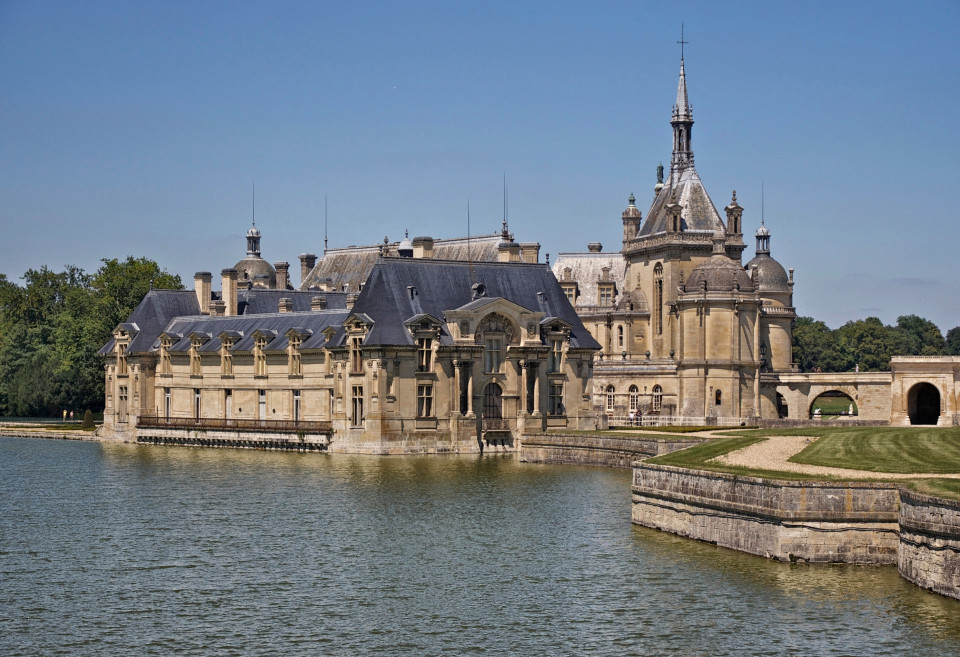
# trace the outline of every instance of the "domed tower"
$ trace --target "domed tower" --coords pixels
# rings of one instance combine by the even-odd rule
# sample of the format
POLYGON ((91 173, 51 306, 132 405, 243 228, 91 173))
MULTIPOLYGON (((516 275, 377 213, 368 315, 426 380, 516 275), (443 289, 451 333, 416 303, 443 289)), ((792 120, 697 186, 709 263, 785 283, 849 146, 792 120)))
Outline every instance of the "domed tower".
POLYGON ((758 373, 760 366, 756 344, 760 307, 755 281, 743 267, 725 252, 726 234, 719 222, 712 236, 713 249, 709 258, 699 263, 679 287, 676 305, 679 324, 679 337, 676 344, 681 393, 681 414, 689 416, 720 417, 745 417, 756 415, 758 373))
POLYGON ((632 192, 628 200, 628 207, 622 212, 623 230, 623 240, 626 241, 633 239, 636 235, 642 219, 642 215, 636 205, 636 200, 632 192))
POLYGON ((759 336, 761 343, 759 348, 764 362, 764 369, 770 371, 788 371, 792 369, 792 324, 796 317, 795 310, 792 305, 793 271, 788 274, 779 262, 770 256, 770 232, 762 218, 761 226, 756 233, 756 256, 748 262, 745 268, 755 280, 762 303, 759 336))
POLYGON ((255 288, 272 289, 276 288, 276 272, 273 266, 261 257, 260 244, 261 234, 254 224, 246 233, 247 247, 247 255, 234 266, 238 273, 238 285, 242 288, 251 286, 255 288))

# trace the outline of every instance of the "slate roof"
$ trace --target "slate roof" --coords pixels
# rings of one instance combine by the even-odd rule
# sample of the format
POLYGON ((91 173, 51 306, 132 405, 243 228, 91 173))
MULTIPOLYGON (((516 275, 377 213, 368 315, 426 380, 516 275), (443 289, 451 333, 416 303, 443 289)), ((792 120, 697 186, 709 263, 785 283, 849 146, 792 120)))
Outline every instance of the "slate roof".
MULTIPOLYGON (((199 315, 200 309, 195 292, 188 290, 150 290, 126 321, 127 324, 135 324, 140 330, 132 340, 128 348, 128 353, 147 351, 152 344, 173 318, 184 315, 199 315)), ((115 341, 112 337, 98 353, 104 355, 114 350, 115 341)))
MULTIPOLYGON (((182 352, 190 349, 190 333, 199 332, 210 334, 212 338, 198 349, 202 352, 217 352, 221 346, 220 336, 225 332, 236 332, 243 336, 233 344, 231 351, 251 351, 254 346, 254 333, 258 331, 276 336, 265 345, 264 351, 284 351, 288 344, 287 333, 292 329, 299 329, 301 333, 308 331, 312 334, 301 343, 301 350, 337 345, 342 335, 342 324, 351 313, 345 310, 327 310, 325 311, 279 313, 222 317, 212 317, 200 315, 177 317, 170 322, 166 331, 180 334, 184 337, 170 347, 171 352, 182 352), (329 326, 338 329, 329 346, 322 332, 329 326)), ((150 351, 157 351, 159 347, 159 332, 150 347, 150 351)))
POLYGON ((310 311, 313 297, 320 296, 327 297, 327 310, 346 309, 346 293, 338 292, 332 292, 289 290, 270 290, 255 288, 249 290, 243 289, 238 292, 238 313, 242 315, 247 314, 261 314, 278 312, 280 298, 292 298, 292 312, 305 312, 310 311))
MULTIPOLYGON (((361 284, 367 280, 375 264, 380 258, 380 250, 383 244, 364 246, 352 246, 327 250, 301 284, 300 289, 307 290, 312 287, 322 287, 329 278, 333 290, 349 292, 358 292, 361 284)), ((469 259, 474 262, 498 260, 498 245, 503 239, 501 233, 466 238, 435 239, 433 243, 434 258, 438 259, 467 261, 469 241, 469 259)), ((384 257, 396 257, 400 242, 395 242, 384 246, 384 257)))
POLYGON ((602 267, 610 267, 610 279, 614 282, 617 295, 622 295, 625 288, 626 266, 626 261, 620 252, 590 252, 588 253, 561 253, 552 266, 553 274, 561 281, 565 281, 564 274, 565 269, 570 268, 570 280, 575 280, 578 284, 579 295, 576 300, 575 306, 579 308, 597 306, 599 302, 598 293, 598 282, 602 275, 602 267))
MULTIPOLYGON (((403 323, 421 312, 442 319, 449 310, 477 308, 494 301, 498 297, 534 311, 561 318, 571 325, 571 346, 598 349, 599 345, 585 328, 547 265, 529 263, 469 262, 430 259, 382 258, 374 267, 353 309, 353 313, 364 313, 374 319, 374 325, 363 344, 413 345, 413 338, 403 323), (485 297, 474 299, 472 286, 481 282, 485 287, 485 297), (410 286, 417 290, 412 296, 410 286)), ((444 326, 439 340, 442 345, 453 344, 444 326)))
POLYGON ((667 213, 665 208, 671 201, 675 189, 677 202, 682 206, 682 230, 686 232, 696 231, 711 234, 719 227, 723 228, 723 223, 715 206, 706 191, 694 167, 690 165, 677 174, 671 172, 660 191, 655 198, 636 236, 641 237, 667 232, 667 213))

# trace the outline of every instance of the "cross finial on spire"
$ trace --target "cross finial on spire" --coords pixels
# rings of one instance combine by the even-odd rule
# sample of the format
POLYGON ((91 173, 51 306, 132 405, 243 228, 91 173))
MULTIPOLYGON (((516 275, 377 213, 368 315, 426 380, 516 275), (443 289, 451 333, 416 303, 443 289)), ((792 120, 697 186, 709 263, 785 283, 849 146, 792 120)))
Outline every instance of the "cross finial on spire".
POLYGON ((678 42, 681 46, 681 60, 685 59, 684 58, 684 45, 690 42, 685 41, 684 34, 684 25, 682 22, 681 29, 681 38, 678 42))

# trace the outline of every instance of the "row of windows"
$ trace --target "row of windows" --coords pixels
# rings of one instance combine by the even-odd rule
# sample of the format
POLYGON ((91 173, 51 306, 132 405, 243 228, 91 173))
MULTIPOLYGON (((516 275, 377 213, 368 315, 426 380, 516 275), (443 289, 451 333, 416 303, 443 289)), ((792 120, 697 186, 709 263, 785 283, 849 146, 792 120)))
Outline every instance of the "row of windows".
MULTIPOLYGON (((632 413, 637 413, 641 411, 641 394, 637 385, 631 385, 628 390, 629 400, 629 411, 632 413)), ((663 391, 661 385, 655 385, 650 396, 650 412, 658 413, 662 410, 663 391)), ((605 405, 607 413, 614 413, 616 402, 616 391, 614 385, 608 385, 605 390, 605 405)))

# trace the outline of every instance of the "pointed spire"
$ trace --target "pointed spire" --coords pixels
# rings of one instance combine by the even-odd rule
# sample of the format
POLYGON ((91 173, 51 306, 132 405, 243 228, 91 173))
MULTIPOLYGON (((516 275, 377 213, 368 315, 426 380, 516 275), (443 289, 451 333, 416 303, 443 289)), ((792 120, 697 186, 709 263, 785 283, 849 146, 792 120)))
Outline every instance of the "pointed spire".
POLYGON ((678 83, 678 88, 676 102, 673 112, 673 116, 674 120, 692 120, 692 109, 689 103, 687 91, 684 64, 684 60, 681 59, 680 71, 678 83))
MULTIPOLYGON (((684 58, 682 52, 681 57, 676 103, 673 108, 671 120, 674 136, 673 152, 671 162, 671 174, 679 174, 684 170, 693 166, 692 135, 692 127, 693 123, 692 108, 689 102, 686 83, 684 58)), ((687 43, 682 35, 680 42, 682 46, 687 43)), ((671 183, 676 183, 676 177, 671 175, 671 183)))

